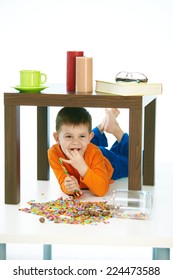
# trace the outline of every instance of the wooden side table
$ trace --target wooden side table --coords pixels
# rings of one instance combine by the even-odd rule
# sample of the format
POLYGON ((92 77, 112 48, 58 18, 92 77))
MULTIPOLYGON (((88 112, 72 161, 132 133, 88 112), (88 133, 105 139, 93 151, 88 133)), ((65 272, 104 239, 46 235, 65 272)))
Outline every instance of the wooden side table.
POLYGON ((49 167, 47 157, 47 150, 49 147, 49 106, 83 107, 116 108, 129 108, 129 167, 128 188, 131 190, 140 190, 142 185, 142 165, 143 167, 143 185, 154 185, 154 157, 155 135, 155 122, 156 96, 121 96, 102 94, 82 94, 68 93, 64 90, 58 89, 56 93, 51 93, 51 86, 49 89, 50 93, 19 93, 15 92, 9 93, 4 93, 4 103, 5 107, 4 111, 5 129, 5 204, 18 204, 20 201, 20 106, 37 106, 37 160, 38 164, 37 169, 37 180, 49 180, 49 167), (144 153, 143 166, 142 163, 142 137, 143 133, 142 128, 142 124, 143 114, 144 116, 144 153))

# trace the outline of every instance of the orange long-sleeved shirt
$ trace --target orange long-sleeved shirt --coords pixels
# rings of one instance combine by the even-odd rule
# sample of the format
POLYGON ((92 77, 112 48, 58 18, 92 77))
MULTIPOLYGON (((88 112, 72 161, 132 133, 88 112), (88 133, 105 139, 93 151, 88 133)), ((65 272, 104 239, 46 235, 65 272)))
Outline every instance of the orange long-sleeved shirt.
MULTIPOLYGON (((89 143, 84 155, 84 160, 88 166, 88 170, 83 178, 79 175, 78 171, 69 164, 63 163, 67 170, 69 174, 75 177, 78 181, 80 188, 84 189, 88 188, 91 192, 98 196, 102 196, 106 194, 109 188, 109 184, 112 182, 111 177, 113 172, 113 168, 111 164, 106 157, 105 158, 99 148, 95 144, 89 143)), ((61 190, 67 194, 73 194, 68 191, 64 185, 64 180, 66 176, 59 161, 59 158, 66 158, 59 145, 55 143, 48 151, 48 157, 49 163, 60 185, 61 190)))

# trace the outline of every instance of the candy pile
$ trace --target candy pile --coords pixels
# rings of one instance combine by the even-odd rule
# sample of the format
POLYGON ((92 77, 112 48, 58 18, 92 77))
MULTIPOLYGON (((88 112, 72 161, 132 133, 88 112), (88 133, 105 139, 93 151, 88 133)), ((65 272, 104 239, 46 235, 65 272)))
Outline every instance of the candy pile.
POLYGON ((90 224, 95 224, 103 222, 103 223, 107 224, 109 219, 112 217, 110 211, 109 206, 106 201, 94 202, 86 202, 75 199, 70 199, 68 198, 64 199, 61 197, 56 200, 41 203, 33 201, 29 201, 30 208, 18 209, 21 211, 34 214, 41 216, 40 221, 42 223, 44 223, 45 219, 52 221, 55 223, 76 224, 83 224, 81 225, 90 224))

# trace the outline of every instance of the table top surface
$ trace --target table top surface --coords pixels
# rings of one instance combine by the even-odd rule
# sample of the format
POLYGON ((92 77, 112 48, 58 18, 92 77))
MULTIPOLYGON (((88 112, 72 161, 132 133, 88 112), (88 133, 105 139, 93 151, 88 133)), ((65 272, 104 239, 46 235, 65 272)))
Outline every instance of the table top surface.
POLYGON ((52 106, 76 106, 78 103, 78 106, 95 107, 101 107, 106 108, 111 106, 114 100, 114 107, 125 108, 137 108, 142 105, 146 105, 156 98, 156 96, 152 95, 140 96, 142 95, 136 96, 125 96, 109 94, 97 93, 94 91, 90 93, 85 93, 67 92, 65 86, 60 84, 51 84, 48 88, 44 90, 40 93, 22 93, 15 91, 9 91, 4 93, 4 105, 22 105, 45 106, 43 105, 52 106))
MULTIPOLYGON (((152 247, 173 247, 173 211, 172 200, 173 190, 171 185, 173 180, 172 176, 171 166, 167 168, 163 166, 157 173, 157 184, 153 187, 149 186, 142 189, 152 192, 153 198, 153 207, 151 217, 147 220, 138 220, 114 218, 110 219, 108 224, 100 223, 96 225, 81 225, 59 224, 49 221, 42 223, 39 222, 39 216, 19 211, 19 208, 27 207, 27 201, 34 199, 39 202, 48 201, 60 197, 63 193, 56 187, 58 183, 49 181, 45 182, 41 181, 31 181, 26 184, 33 187, 27 189, 21 203, 17 205, 5 205, 2 201, 0 204, 0 243, 32 243, 55 244, 101 245, 152 247)), ((83 195, 82 200, 87 201, 103 201, 103 199, 109 200, 112 193, 112 189, 127 189, 127 179, 121 179, 112 184, 108 193, 104 198, 99 198, 92 195, 87 190, 83 195)), ((23 181, 22 185, 26 183, 23 181)))

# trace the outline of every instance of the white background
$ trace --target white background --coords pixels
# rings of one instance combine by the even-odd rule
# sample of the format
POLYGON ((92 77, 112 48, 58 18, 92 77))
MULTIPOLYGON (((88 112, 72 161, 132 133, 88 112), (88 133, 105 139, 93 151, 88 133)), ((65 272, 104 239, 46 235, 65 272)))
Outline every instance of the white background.
MULTIPOLYGON (((9 87, 19 84, 19 70, 24 69, 37 69, 47 74, 48 83, 66 83, 66 52, 70 50, 83 50, 86 56, 93 56, 93 80, 95 86, 95 79, 114 80, 115 75, 120 71, 136 71, 144 73, 148 77, 150 82, 161 82, 163 86, 163 95, 157 98, 156 154, 156 162, 166 162, 173 165, 173 149, 172 140, 173 136, 172 123, 172 107, 173 85, 172 81, 173 69, 173 0, 55 0, 0 0, 0 128, 1 132, 0 137, 1 142, 0 149, 1 159, 0 164, 1 188, 4 184, 4 156, 3 92, 13 90, 9 87)), ((21 157, 26 160, 28 169, 24 170, 23 163, 21 169, 32 176, 36 173, 35 151, 36 147, 36 109, 31 107, 24 107, 21 111, 22 120, 21 125, 22 140, 21 145, 22 150, 21 157)), ((124 130, 128 132, 128 113, 123 109, 119 120, 124 130)), ((91 110, 95 124, 99 121, 101 109, 91 110)), ((53 108, 51 114, 51 135, 54 129, 55 116, 57 109, 53 108)), ((53 143, 53 137, 49 143, 53 143)))
MULTIPOLYGON (((173 136, 171 124, 172 118, 172 105, 173 85, 172 81, 173 49, 173 4, 172 0, 97 0, 0 0, 0 92, 1 96, 0 101, 1 115, 0 119, 1 131, 3 131, 3 92, 9 90, 11 86, 19 84, 19 70, 24 69, 38 69, 47 74, 48 79, 48 83, 66 83, 66 52, 69 50, 83 50, 86 56, 93 56, 93 66, 94 70, 93 81, 95 86, 95 79, 114 80, 115 75, 120 71, 137 71, 145 73, 148 77, 150 82, 162 82, 163 86, 163 95, 158 97, 157 106, 157 127, 156 134, 157 138, 156 145, 158 151, 157 156, 158 161, 172 161, 173 151, 171 140, 173 136)), ((29 114, 34 116, 34 108, 30 108, 29 113, 25 107, 23 118, 29 114)), ((126 117, 122 117, 121 123, 124 129, 128 130, 126 117)), ((3 132, 1 138, 3 142, 3 132)), ((54 119, 51 119, 54 124, 54 119)))

